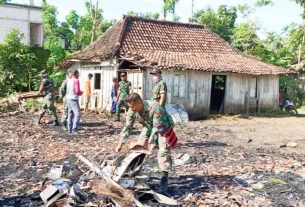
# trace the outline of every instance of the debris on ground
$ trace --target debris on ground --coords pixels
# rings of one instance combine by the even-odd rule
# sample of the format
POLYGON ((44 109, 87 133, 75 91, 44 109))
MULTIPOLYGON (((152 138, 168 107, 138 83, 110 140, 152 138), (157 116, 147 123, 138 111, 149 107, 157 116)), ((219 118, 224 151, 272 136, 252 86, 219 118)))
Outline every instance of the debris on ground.
MULTIPOLYGON (((171 206, 173 202, 177 202, 177 206, 195 207, 200 206, 296 206, 305 206, 305 155, 298 150, 304 149, 303 134, 294 129, 294 140, 290 137, 280 140, 277 133, 286 133, 277 128, 272 130, 273 125, 284 124, 288 122, 305 122, 300 118, 278 120, 263 118, 253 120, 227 117, 186 123, 175 128, 179 141, 177 148, 171 152, 174 162, 173 170, 169 175, 169 189, 165 194, 157 191, 160 180, 160 174, 157 167, 156 150, 152 155, 148 155, 143 151, 129 151, 123 147, 121 154, 113 153, 119 138, 124 122, 113 122, 105 116, 96 113, 84 114, 81 121, 81 133, 71 136, 64 129, 45 124, 38 126, 35 123, 36 114, 25 112, 13 115, 2 117, 0 121, 0 206, 41 206, 49 203, 53 206, 105 206, 126 205, 161 206, 171 206), (279 148, 279 143, 291 143, 298 143, 298 147, 279 148), (252 130, 258 126, 260 130, 252 130), (105 120, 103 124, 98 121, 105 120), (274 136, 278 139, 273 141, 274 136)), ((136 140, 141 131, 138 124, 131 133, 130 142, 136 140)))

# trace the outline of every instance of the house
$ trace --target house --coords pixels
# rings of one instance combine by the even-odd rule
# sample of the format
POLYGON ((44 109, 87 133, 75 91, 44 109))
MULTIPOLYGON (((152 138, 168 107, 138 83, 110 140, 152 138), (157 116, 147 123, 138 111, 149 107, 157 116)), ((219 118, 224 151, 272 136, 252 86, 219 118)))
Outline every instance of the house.
POLYGON ((133 90, 138 93, 145 99, 150 99, 153 85, 153 79, 149 73, 155 65, 162 69, 162 75, 168 86, 168 103, 182 104, 192 119, 204 117, 211 113, 244 113, 274 111, 278 109, 279 85, 279 75, 286 73, 285 69, 265 63, 255 58, 246 56, 232 47, 220 37, 201 25, 153 20, 136 17, 126 16, 119 21, 97 40, 87 47, 68 56, 58 67, 63 69, 76 68, 80 71, 82 83, 86 78, 88 73, 93 73, 94 96, 92 102, 92 107, 106 108, 110 102, 111 81, 113 77, 124 71, 128 73, 128 79, 132 82, 133 90))
POLYGON ((3 42, 7 34, 13 29, 19 29, 24 35, 23 43, 29 46, 34 47, 43 47, 43 23, 41 15, 42 15, 43 11, 41 7, 26 5, 10 3, 5 3, 2 5, 0 5, 0 42, 3 42))

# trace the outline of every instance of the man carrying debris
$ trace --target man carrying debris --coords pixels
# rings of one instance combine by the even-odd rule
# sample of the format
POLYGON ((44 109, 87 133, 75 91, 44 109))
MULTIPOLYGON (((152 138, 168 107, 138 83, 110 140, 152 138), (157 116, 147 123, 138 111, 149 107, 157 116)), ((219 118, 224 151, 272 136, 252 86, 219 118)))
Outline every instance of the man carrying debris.
POLYGON ((140 96, 140 95, 136 93, 131 93, 128 98, 127 101, 130 108, 128 111, 126 119, 126 124, 121 133, 121 139, 116 151, 120 151, 124 141, 128 139, 129 132, 133 125, 137 114, 140 118, 140 122, 144 127, 139 138, 137 142, 130 144, 130 149, 133 149, 137 147, 147 147, 150 152, 156 144, 159 148, 158 155, 158 159, 159 167, 162 172, 162 177, 160 185, 160 191, 166 191, 168 187, 168 173, 171 168, 172 164, 171 156, 170 154, 171 148, 175 148, 177 143, 177 138, 173 130, 173 121, 171 117, 159 103, 151 100, 143 101, 140 96))
POLYGON ((126 73, 121 73, 120 78, 121 76, 122 81, 119 82, 118 92, 117 99, 116 113, 116 117, 115 121, 120 121, 120 111, 123 105, 124 107, 125 105, 126 110, 128 110, 128 106, 126 100, 130 92, 131 86, 131 82, 127 80, 127 76, 126 73))
POLYGON ((38 93, 44 95, 44 100, 42 106, 42 108, 39 113, 38 124, 40 124, 41 119, 42 119, 46 112, 48 110, 52 116, 54 122, 53 125, 55 126, 59 126, 58 118, 57 116, 55 104, 54 105, 55 99, 55 90, 54 81, 50 78, 48 76, 47 72, 44 70, 40 72, 41 80, 39 91, 38 93))
POLYGON ((164 80, 162 80, 161 71, 159 68, 154 68, 152 72, 149 73, 153 75, 153 79, 155 83, 155 84, 152 91, 152 100, 159 102, 160 105, 163 106, 165 105, 167 98, 167 86, 164 80))

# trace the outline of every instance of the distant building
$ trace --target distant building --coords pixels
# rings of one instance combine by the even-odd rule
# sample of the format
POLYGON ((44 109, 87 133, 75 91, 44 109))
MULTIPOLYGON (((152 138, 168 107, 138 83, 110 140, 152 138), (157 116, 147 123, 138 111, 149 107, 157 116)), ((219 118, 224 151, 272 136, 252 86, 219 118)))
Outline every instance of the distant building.
POLYGON ((24 35, 23 43, 32 47, 43 47, 43 24, 42 17, 43 10, 41 7, 35 6, 26 5, 9 3, 6 3, 0 6, 0 42, 3 42, 7 34, 13 29, 19 29, 24 35))

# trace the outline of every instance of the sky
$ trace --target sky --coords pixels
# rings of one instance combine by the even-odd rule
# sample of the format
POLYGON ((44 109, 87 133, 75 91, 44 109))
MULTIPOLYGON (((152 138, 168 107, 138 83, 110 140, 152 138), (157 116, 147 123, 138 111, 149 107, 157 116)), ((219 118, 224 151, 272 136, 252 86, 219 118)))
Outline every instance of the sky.
MULTIPOLYGON (((298 23, 302 22, 301 14, 302 12, 301 6, 297 5, 291 0, 273 0, 274 4, 275 5, 256 9, 255 13, 249 16, 248 19, 238 18, 237 22, 250 21, 254 21, 258 24, 260 29, 259 34, 261 36, 265 36, 269 32, 274 32, 281 33, 283 28, 293 22, 298 23)), ((158 12, 162 14, 162 4, 163 0, 100 0, 100 5, 104 12, 105 19, 119 19, 129 11, 142 12, 158 12)), ((76 10, 78 14, 83 15, 86 13, 86 9, 84 5, 85 0, 47 0, 47 2, 57 7, 59 13, 57 18, 61 21, 64 21, 66 15, 72 10, 76 10)), ((217 9, 219 5, 226 5, 233 6, 239 4, 245 4, 254 5, 256 0, 195 0, 194 5, 194 11, 210 7, 217 9)), ((182 18, 179 20, 186 23, 191 15, 191 0, 180 0, 176 8, 176 14, 182 18)), ((28 3, 30 0, 13 0, 10 2, 19 3, 28 3)), ((34 0, 36 6, 41 4, 41 0, 34 0)))

